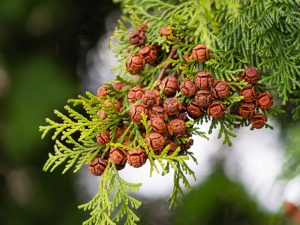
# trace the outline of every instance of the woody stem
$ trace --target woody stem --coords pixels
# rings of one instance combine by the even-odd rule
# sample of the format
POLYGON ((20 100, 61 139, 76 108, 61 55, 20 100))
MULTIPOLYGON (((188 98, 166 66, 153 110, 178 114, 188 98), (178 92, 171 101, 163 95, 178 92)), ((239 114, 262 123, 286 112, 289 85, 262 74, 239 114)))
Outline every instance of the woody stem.
POLYGON ((172 59, 175 55, 177 50, 177 48, 173 47, 175 48, 172 48, 168 56, 166 61, 163 66, 161 71, 157 79, 157 85, 159 85, 164 77, 165 76, 165 72, 169 66, 171 64, 167 62, 169 61, 168 60, 172 59))

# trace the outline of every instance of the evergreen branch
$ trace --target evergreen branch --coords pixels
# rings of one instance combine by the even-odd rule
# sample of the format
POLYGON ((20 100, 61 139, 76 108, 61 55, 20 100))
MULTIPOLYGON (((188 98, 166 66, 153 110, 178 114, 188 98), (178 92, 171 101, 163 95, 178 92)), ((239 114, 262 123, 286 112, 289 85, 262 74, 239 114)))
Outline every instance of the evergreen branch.
POLYGON ((53 156, 50 152, 49 154, 49 158, 45 164, 43 168, 44 171, 48 171, 53 172, 53 170, 63 163, 67 162, 66 163, 66 165, 62 173, 64 173, 68 171, 71 167, 75 165, 74 173, 75 172, 77 172, 83 165, 84 164, 90 162, 97 154, 100 149, 99 147, 100 146, 95 143, 92 145, 86 146, 82 145, 77 142, 70 136, 68 136, 67 139, 66 143, 73 146, 72 147, 72 148, 67 147, 67 146, 58 140, 56 142, 54 148, 54 154, 53 156))
POLYGON ((83 225, 114 225, 122 219, 125 218, 125 224, 130 225, 136 225, 139 219, 132 209, 137 209, 141 206, 141 202, 132 197, 128 195, 129 192, 133 193, 137 191, 142 184, 136 184, 130 183, 124 180, 119 176, 117 171, 114 165, 113 166, 110 162, 101 177, 98 191, 94 198, 87 203, 79 206, 79 209, 86 211, 91 209, 91 216, 88 220, 83 223, 83 225), (112 213, 116 213, 112 220, 111 218, 112 213))
POLYGON ((210 127, 208 132, 210 135, 213 131, 213 130, 218 128, 219 129, 218 134, 218 139, 222 138, 223 136, 223 144, 227 144, 230 148, 232 145, 231 137, 232 138, 236 137, 236 134, 233 132, 234 128, 234 122, 235 118, 229 114, 225 114, 224 118, 218 120, 212 119, 210 127))

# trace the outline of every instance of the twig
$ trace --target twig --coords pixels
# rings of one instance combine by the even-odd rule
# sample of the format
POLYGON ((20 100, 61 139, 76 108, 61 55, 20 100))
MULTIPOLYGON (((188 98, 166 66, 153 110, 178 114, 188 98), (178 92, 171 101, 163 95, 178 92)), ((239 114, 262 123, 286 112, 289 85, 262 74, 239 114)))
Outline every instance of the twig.
POLYGON ((160 85, 161 82, 165 74, 165 72, 169 66, 171 64, 167 62, 169 61, 168 60, 172 59, 175 55, 177 50, 178 49, 174 47, 169 54, 166 61, 163 66, 161 71, 157 79, 157 86, 160 85))

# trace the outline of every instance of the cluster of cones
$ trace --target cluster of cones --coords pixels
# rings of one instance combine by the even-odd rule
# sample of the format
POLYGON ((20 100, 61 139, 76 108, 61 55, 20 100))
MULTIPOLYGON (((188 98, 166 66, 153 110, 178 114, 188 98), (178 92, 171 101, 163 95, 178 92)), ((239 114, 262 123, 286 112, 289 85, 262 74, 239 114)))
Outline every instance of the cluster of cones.
POLYGON ((243 98, 237 109, 237 114, 241 116, 242 118, 251 121, 252 127, 258 129, 263 127, 267 121, 267 117, 264 113, 264 111, 271 108, 273 104, 273 99, 271 94, 265 91, 261 91, 259 94, 255 89, 255 85, 260 78, 260 74, 259 70, 253 67, 250 67, 243 72, 240 76, 240 78, 246 81, 248 85, 242 89, 239 94, 244 97, 243 98))
MULTIPOLYGON (((127 87, 127 96, 121 101, 128 101, 130 106, 128 118, 135 123, 141 134, 139 138, 143 138, 149 149, 153 150, 154 154, 159 155, 167 146, 168 154, 171 154, 178 150, 179 154, 189 149, 193 143, 191 136, 192 124, 187 122, 193 119, 201 118, 205 115, 217 120, 223 118, 226 112, 238 115, 252 124, 252 128, 262 128, 265 124, 267 120, 264 110, 269 109, 273 104, 271 95, 267 92, 262 92, 258 93, 255 86, 260 77, 260 73, 257 68, 252 67, 248 68, 240 75, 240 79, 246 81, 247 85, 238 94, 244 98, 239 104, 227 105, 225 99, 234 94, 234 92, 227 81, 221 80, 215 80, 210 72, 202 71, 198 71, 194 76, 186 77, 182 74, 166 74, 168 64, 165 62, 159 75, 157 85, 150 89, 146 84, 127 87), (147 118, 147 123, 150 128, 150 132, 146 132, 145 125, 142 118, 147 118)), ((128 124, 122 123, 111 138, 111 132, 109 129, 101 132, 96 138, 99 145, 105 146, 113 141, 117 142, 122 135, 122 145, 127 148, 117 147, 113 147, 105 156, 101 155, 97 156, 89 165, 90 172, 95 175, 101 175, 106 167, 109 159, 115 165, 117 169, 123 169, 127 163, 131 166, 138 168, 145 164, 148 156, 144 148, 130 148, 132 143, 129 136, 129 132, 123 137, 128 124)), ((126 64, 128 72, 135 75, 144 70, 146 64, 153 66, 158 65, 161 51, 154 45, 146 45, 146 25, 142 24, 139 28, 133 31, 129 37, 129 43, 140 48, 138 53, 131 55, 128 59, 126 64)), ((194 47, 191 53, 184 56, 185 61, 189 61, 193 60, 197 62, 204 63, 210 58, 210 51, 205 45, 201 44, 194 47)), ((160 34, 167 39, 176 36, 176 31, 168 27, 161 27, 160 34)), ((97 96, 105 98, 108 94, 107 87, 103 86, 98 89, 97 96)), ((123 89, 126 85, 116 82, 111 85, 117 91, 123 89)), ((121 112, 121 102, 115 99, 115 108, 121 112)), ((107 117, 102 109, 97 112, 104 121, 107 117)), ((172 49, 169 55, 168 60, 176 55, 176 49, 172 49)), ((106 101, 104 105, 108 105, 112 103, 106 101)))

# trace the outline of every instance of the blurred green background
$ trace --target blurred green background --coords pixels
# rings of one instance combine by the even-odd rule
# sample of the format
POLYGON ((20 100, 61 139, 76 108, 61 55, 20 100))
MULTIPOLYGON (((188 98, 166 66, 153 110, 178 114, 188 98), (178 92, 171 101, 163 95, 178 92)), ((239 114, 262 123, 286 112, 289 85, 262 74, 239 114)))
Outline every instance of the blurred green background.
MULTIPOLYGON (((59 225, 80 224, 89 215, 78 210, 76 206, 83 202, 75 185, 76 175, 69 173, 63 176, 59 171, 52 174, 42 172, 42 167, 52 146, 51 140, 41 141, 38 126, 44 123, 44 118, 51 117, 54 108, 61 109, 68 99, 76 97, 80 92, 81 80, 78 75, 78 71, 86 71, 87 67, 85 59, 89 50, 95 47, 99 39, 105 32, 105 17, 114 10, 118 10, 119 6, 113 4, 111 0, 91 0, 87 1, 77 0, 7 0, 0 2, 0 148, 0 224, 7 225, 59 225)), ((262 210, 254 200, 250 198, 242 186, 226 177, 222 169, 216 169, 214 173, 202 184, 187 195, 182 204, 175 212, 169 212, 164 199, 146 200, 138 214, 143 218, 140 224, 215 225, 247 225, 288 224, 287 220, 280 215, 268 213, 262 210)), ((299 126, 295 126, 290 132, 286 126, 288 137, 292 151, 298 157, 292 157, 296 166, 300 160, 298 145, 299 138, 292 138, 300 135, 299 126)))

